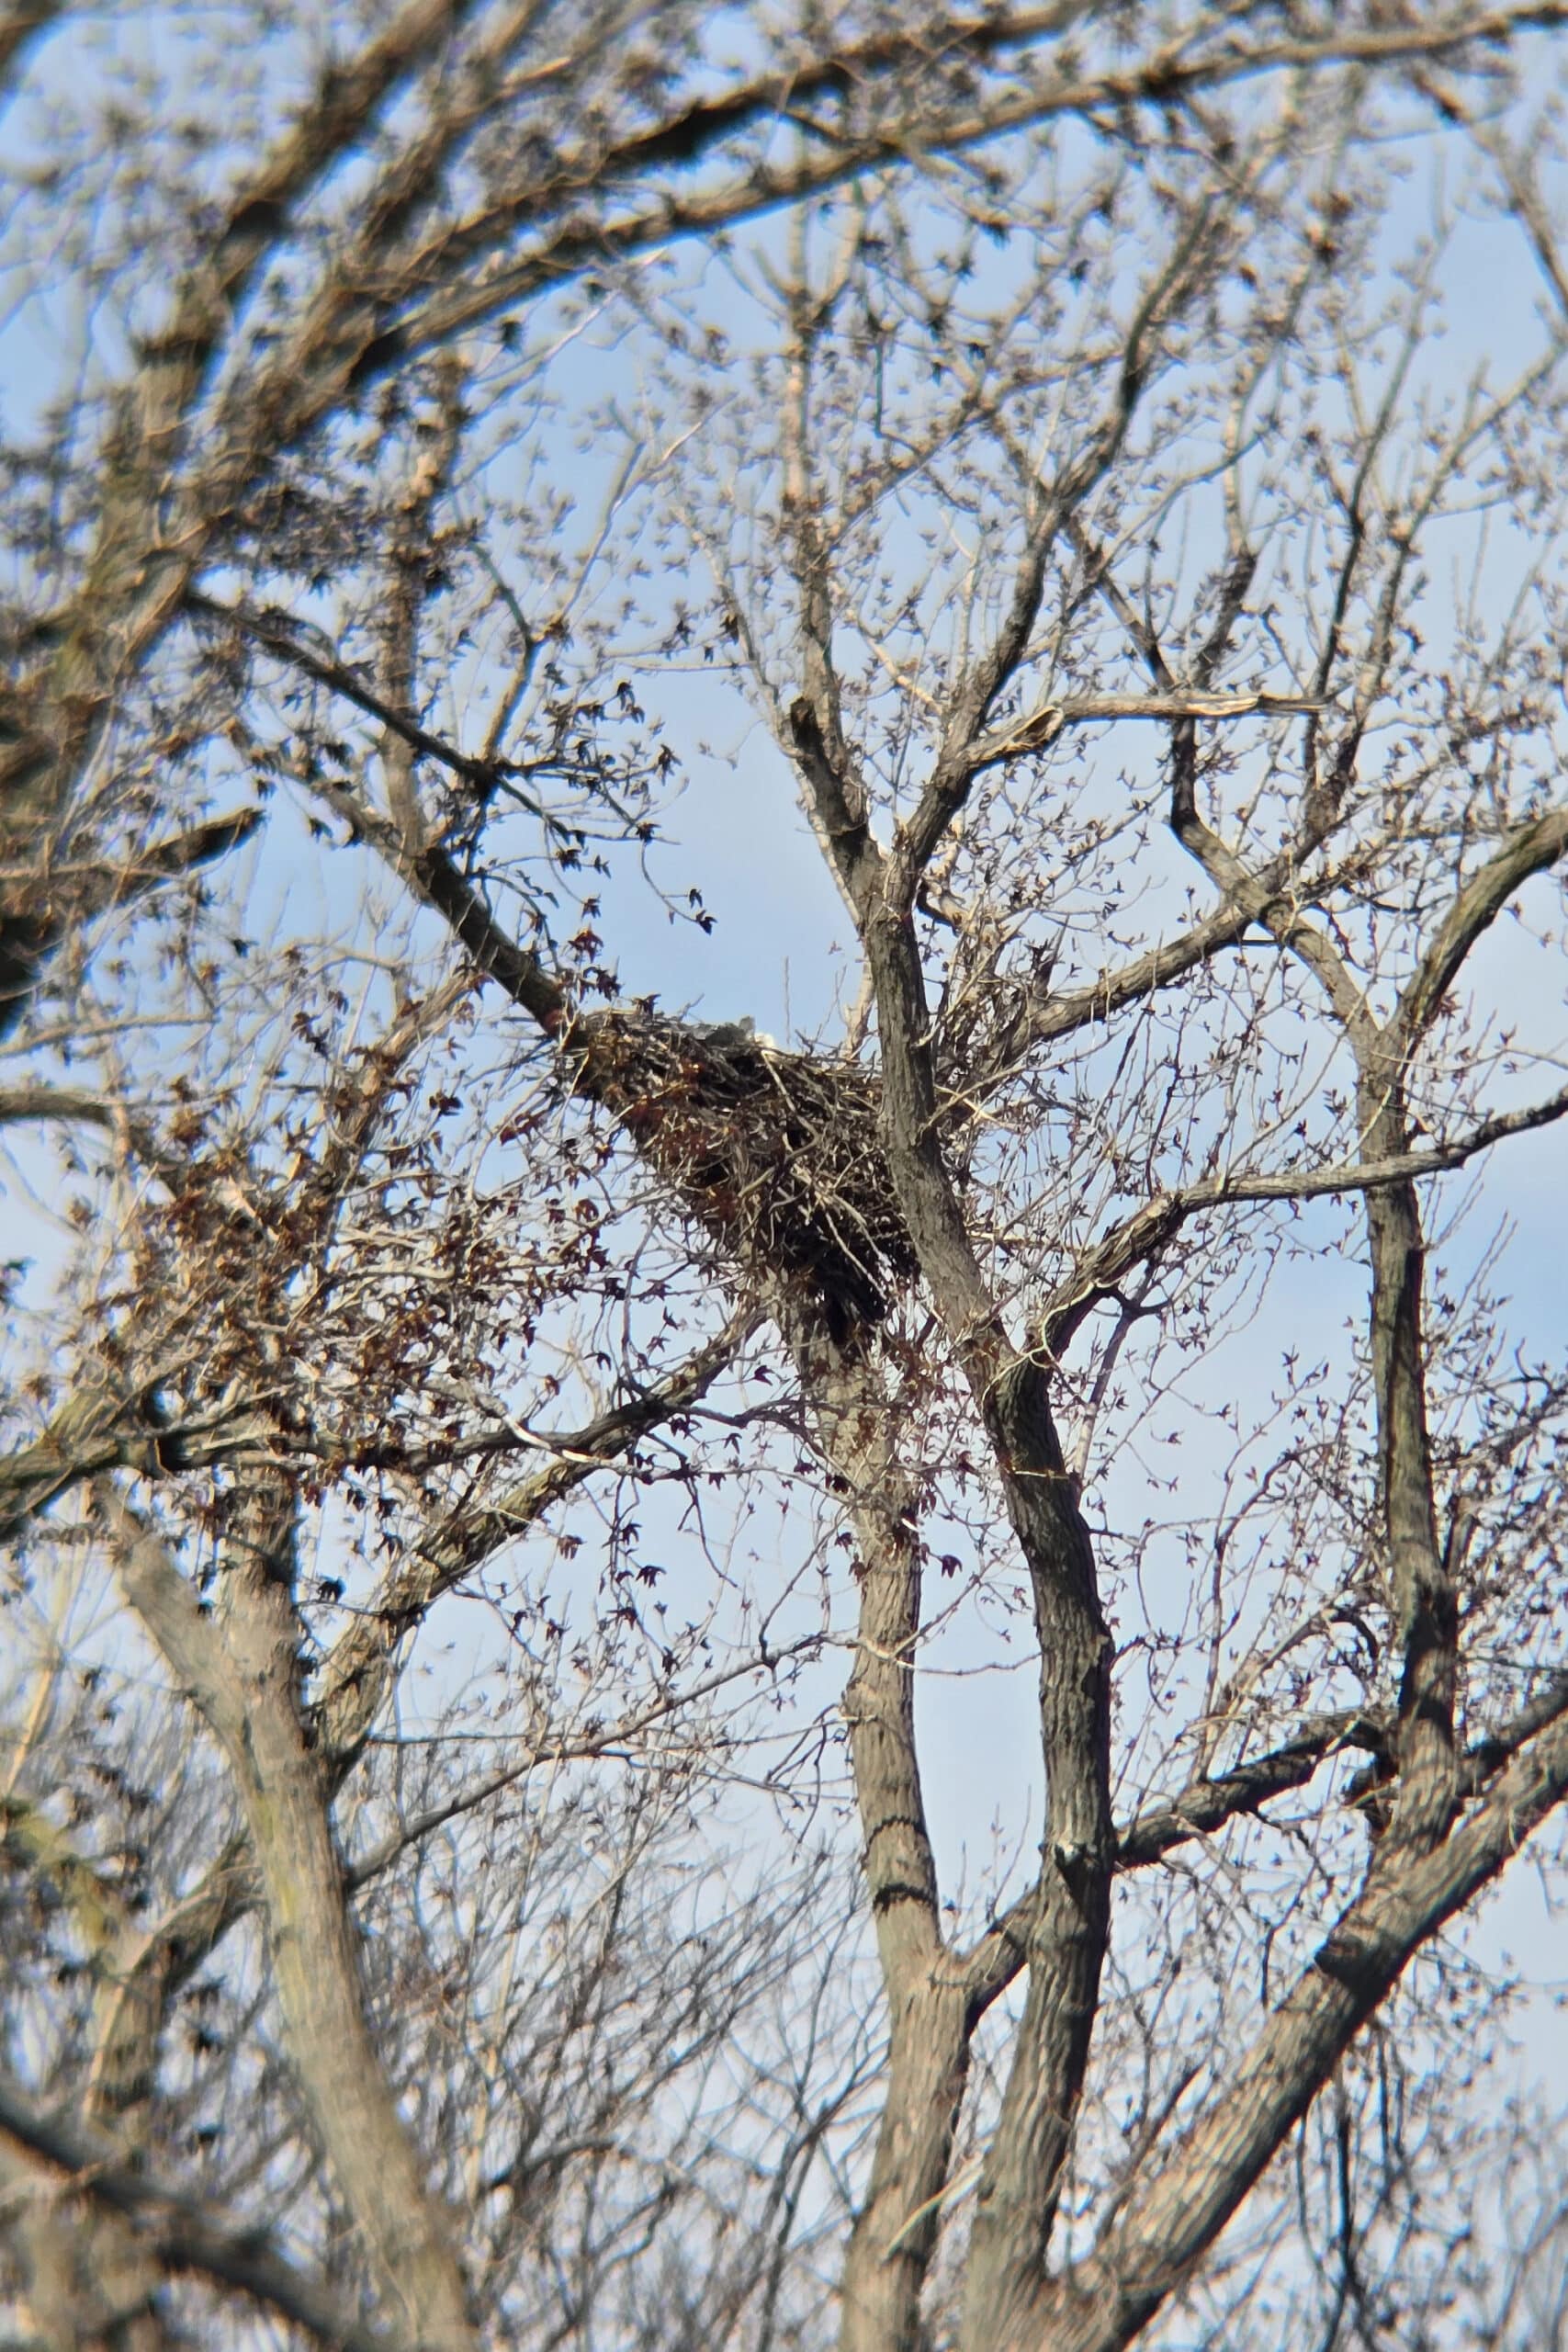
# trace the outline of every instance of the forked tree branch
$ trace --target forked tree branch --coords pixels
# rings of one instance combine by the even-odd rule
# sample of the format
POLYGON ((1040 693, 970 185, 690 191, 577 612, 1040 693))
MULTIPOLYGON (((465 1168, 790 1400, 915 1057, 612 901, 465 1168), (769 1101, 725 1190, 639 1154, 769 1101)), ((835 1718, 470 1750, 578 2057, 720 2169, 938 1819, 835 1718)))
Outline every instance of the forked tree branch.
POLYGON ((168 2274, 195 2276, 249 2297, 335 2352, 414 2352, 398 2334, 367 2329, 353 2308, 326 2282, 300 2269, 276 2251, 265 2229, 231 2225, 198 2200, 164 2183, 141 2165, 128 2165, 112 2139, 51 2117, 6 2076, 0 2075, 0 2131, 47 2170, 40 2175, 40 2194, 74 2194, 133 2223, 137 2241, 168 2274))
MULTIPOLYGON (((1380 1757, 1387 1753, 1388 1729, 1363 1713, 1341 1712, 1312 1722, 1279 1748, 1238 1764, 1230 1771, 1193 1781, 1174 1798, 1156 1804, 1118 1831, 1116 1857, 1118 1873, 1148 1867, 1195 1838, 1213 1836, 1236 1817, 1258 1812, 1272 1797, 1308 1784, 1329 1756, 1345 1749, 1364 1748, 1380 1757)), ((1029 1931, 1039 1897, 1032 1889, 998 1917, 964 1956, 962 1966, 965 1997, 975 2023, 1013 1980, 1025 1962, 1029 1931)))
POLYGON ((1054 1293, 1039 1317, 1039 1344, 1052 1359, 1059 1357, 1089 1313, 1111 1296, 1132 1269, 1157 1256, 1190 1217, 1222 1205, 1296 1202, 1390 1190, 1419 1179, 1451 1171, 1509 1137, 1539 1129, 1568 1116, 1567 1086, 1538 1104, 1494 1116, 1452 1143, 1393 1154, 1385 1159, 1253 1176, 1218 1177, 1154 1197, 1085 1255, 1071 1277, 1054 1293))
MULTIPOLYGON (((540 1469, 481 1511, 432 1529, 329 1655, 318 1678, 309 1714, 333 1790, 340 1786, 358 1756, 385 1697, 397 1653, 428 1606, 502 1544, 521 1536, 550 1506, 594 1471, 615 1461, 633 1439, 695 1402, 734 1357, 752 1325, 739 1318, 660 1385, 569 1436, 534 1440, 549 1456, 540 1469)), ((110 2045, 127 2044, 113 2067, 141 2082, 149 2074, 167 2003, 257 1903, 262 1889, 245 1838, 233 1838, 198 1884, 151 1929, 127 1917, 118 1892, 39 1809, 16 1794, 0 1804, 0 1852, 47 1879, 68 1905, 110 1989, 104 2002, 96 2082, 110 2045)), ((597 1752, 725 1681, 720 1674, 608 1733, 590 1752, 597 1752)), ((450 1815, 439 1811, 398 1833, 397 1851, 450 1815)), ((118 1450, 107 1459, 79 1455, 75 1475, 88 1476, 125 1460, 118 1450)), ((543 1760, 543 1752, 485 1788, 490 1794, 543 1760)), ((354 1885, 383 1866, 389 1856, 365 1863, 350 1876, 354 1885)))
POLYGON ((1125 2216, 1072 2274, 1042 2289, 1032 2312, 999 2352, 1123 2352, 1207 2252, 1312 2103, 1361 2028, 1384 2001, 1415 1954, 1506 1867, 1525 1841, 1568 1797, 1568 1724, 1560 1713, 1494 1780, 1483 1798, 1433 1851, 1397 1849, 1373 1866, 1362 1894, 1351 1903, 1244 2056, 1231 2067, 1228 2085, 1157 2172, 1132 2193, 1125 2216))
MULTIPOLYGON (((1359 1750, 1384 1766, 1393 1757, 1398 1728, 1393 1718, 1362 1711, 1341 1711, 1305 1724, 1293 1738, 1257 1758, 1241 1759, 1231 1770, 1193 1780, 1173 1798, 1149 1805, 1117 1833, 1117 1871, 1145 1869, 1195 1838, 1213 1836, 1235 1819, 1258 1814, 1274 1797, 1308 1785, 1325 1761, 1337 1754, 1359 1750)), ((1028 1932, 1039 1898, 1032 1889, 999 1916, 964 1957, 961 1965, 964 1995, 972 2025, 1017 1976, 1026 1962, 1028 1932)), ((1466 1754, 1459 1780, 1465 1797, 1479 1796, 1529 1740, 1568 1714, 1568 1671, 1560 1671, 1546 1679, 1540 1691, 1496 1730, 1476 1740, 1466 1754)), ((1353 1779, 1346 1797, 1354 1799, 1359 1782, 1353 1779)))
POLYGON ((465 2352, 477 2342, 449 2221, 383 2070, 368 2025, 358 1953, 332 1824, 330 1786, 299 1702, 299 1623, 292 1589, 296 1499, 276 1476, 258 1480, 242 1498, 224 1536, 226 1607, 221 1627, 207 1616, 158 1533, 103 1482, 98 1497, 114 1541, 120 1583, 130 1604, 222 1749, 243 1809, 259 1880, 276 1992, 290 2063, 336 2181, 370 2255, 384 2298, 406 2314, 414 2339, 465 2352))

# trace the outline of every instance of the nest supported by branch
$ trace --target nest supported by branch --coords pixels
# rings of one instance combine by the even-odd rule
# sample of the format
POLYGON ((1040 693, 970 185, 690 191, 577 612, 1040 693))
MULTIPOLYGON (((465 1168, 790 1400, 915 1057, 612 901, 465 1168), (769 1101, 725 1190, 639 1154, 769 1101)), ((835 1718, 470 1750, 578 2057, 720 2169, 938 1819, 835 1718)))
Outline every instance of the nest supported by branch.
POLYGON ((896 1287, 913 1279, 917 1262, 896 1199, 877 1132, 877 1079, 855 1062, 786 1052, 737 1026, 707 1031, 616 1011, 579 1019, 571 1038, 584 1057, 579 1086, 617 1114, 649 1166, 678 1197, 684 1210, 741 1265, 784 1282, 817 1313, 837 1345, 886 1317, 896 1287))

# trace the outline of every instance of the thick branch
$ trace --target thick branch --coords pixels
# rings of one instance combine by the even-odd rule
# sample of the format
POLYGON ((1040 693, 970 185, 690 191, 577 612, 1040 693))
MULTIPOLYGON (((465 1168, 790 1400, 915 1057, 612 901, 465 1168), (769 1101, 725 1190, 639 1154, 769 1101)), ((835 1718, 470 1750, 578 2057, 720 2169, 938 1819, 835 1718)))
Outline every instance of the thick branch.
POLYGON ((328 1786, 321 1758, 308 1743, 297 1695, 299 1626, 291 1595, 292 1502, 286 1488, 261 1480, 236 1514, 225 1571, 226 1608, 221 1623, 207 1618, 156 1534, 131 1514, 107 1486, 99 1491, 120 1545, 120 1574, 128 1598, 222 1746, 242 1803, 261 1883, 274 1978, 291 2064, 341 2188, 394 2304, 404 2310, 414 2339, 455 2352, 474 2343, 464 2286, 447 2228, 387 2083, 369 2031, 342 1871, 332 1832, 328 1786))
MULTIPOLYGON (((813 146, 804 161, 741 168, 735 179, 688 196, 666 192, 615 217, 592 219, 570 209, 520 259, 514 254, 522 232, 538 224, 562 191, 533 184, 446 232, 409 260, 406 285, 442 288, 395 321, 371 326, 347 345, 339 321, 333 353, 333 388, 359 390, 497 315, 581 275, 685 239, 713 235, 833 190, 874 170, 904 168, 911 156, 956 155, 1022 129, 1071 116, 1095 117, 1154 99, 1162 103, 1272 74, 1350 66, 1396 67, 1413 58, 1442 56, 1477 42, 1506 42, 1514 33, 1568 22, 1568 5, 1556 6, 1456 10, 1435 24, 1342 29, 1251 42, 1234 31, 1207 54, 1180 40, 1127 68, 1086 74, 1070 69, 1032 83, 1019 75, 1006 96, 991 96, 979 107, 910 121, 908 109, 895 109, 892 125, 859 136, 836 134, 831 125, 813 124, 813 146)), ((694 108, 691 132, 649 133, 600 157, 593 184, 611 185, 629 169, 628 157, 660 136, 682 136, 684 165, 709 154, 737 126, 729 108, 747 105, 740 92, 712 114, 694 108)), ((1061 12, 1052 7, 1032 22, 1055 30, 1061 12)), ((835 70, 831 59, 822 68, 825 86, 835 70)), ((583 194, 581 180, 570 189, 574 202, 583 194)))
MULTIPOLYGON (((894 132, 846 135, 831 113, 807 118, 805 111, 816 99, 840 99, 911 74, 910 87, 924 98, 937 69, 968 56, 989 62, 1074 29, 1082 10, 1050 0, 1045 6, 1007 14, 954 17, 907 29, 892 21, 874 34, 686 107, 660 124, 605 148, 590 168, 597 188, 628 186, 654 172, 688 169, 741 133, 784 120, 810 120, 812 160, 761 183, 757 202, 787 202, 786 188, 815 194, 881 162, 897 166, 909 157, 910 107, 894 109, 894 132)), ((1028 82, 1025 59, 1016 60, 1010 92, 978 113, 931 114, 919 122, 921 153, 942 153, 1062 115, 1103 113, 1153 99, 1163 103, 1257 76, 1343 64, 1395 66, 1410 58, 1438 59, 1474 41, 1506 40, 1513 31, 1561 21, 1559 10, 1456 10, 1434 26, 1337 29, 1291 39, 1248 42, 1241 28, 1231 28, 1207 51, 1186 33, 1130 67, 1084 74, 1071 49, 1047 79, 1028 82)), ((581 199, 585 173, 578 166, 498 201, 488 212, 446 232, 421 255, 414 283, 435 283, 505 243, 526 220, 570 212, 581 199)), ((663 234, 679 233, 677 208, 666 198, 663 234)))
POLYGON ((227 605, 193 590, 186 595, 185 610, 202 619, 227 625, 375 719, 416 752, 447 768, 479 793, 490 793, 500 780, 514 772, 509 763, 463 753, 379 695, 344 665, 316 651, 301 641, 296 625, 288 615, 254 611, 243 605, 227 605))
POLYGON ((362 838, 373 844, 425 904, 441 916, 480 971, 533 1016, 546 1035, 560 1044, 567 1035, 573 1008, 568 991, 532 951, 517 943, 495 920, 478 891, 437 842, 428 842, 411 852, 396 828, 373 815, 351 796, 323 788, 321 796, 362 838))
MULTIPOLYGON (((39 974, 72 927, 115 908, 134 904, 162 886, 217 859, 250 838, 261 821, 261 811, 247 808, 210 820, 125 859, 78 868, 39 866, 34 870, 15 857, 11 873, 0 877, 0 1037, 15 1025, 37 984, 39 974)), ((0 861, 13 845, 37 851, 37 826, 22 822, 26 811, 20 807, 7 813, 0 790, 0 861), (8 813, 16 824, 14 833, 6 820, 8 813)))
POLYGON ((10 0, 10 5, 0 15, 0 96, 4 93, 29 42, 62 14, 65 0, 10 0))
MULTIPOLYGON (((1403 1664, 1400 1697, 1399 1784, 1389 1836, 1427 1849, 1445 1835, 1459 1800, 1455 1739, 1459 1623, 1458 1593, 1439 1544, 1427 1395, 1427 1353, 1424 1329, 1425 1238, 1416 1183, 1407 1179, 1366 1193, 1365 1216, 1371 1270, 1370 1346, 1379 1443, 1379 1499, 1384 1555, 1403 1664)), ((1380 1032, 1374 1044, 1358 1043, 1358 1112, 1364 1148, 1374 1153, 1402 1157, 1409 1142, 1401 1042, 1395 1034, 1380 1032)))
POLYGON ((1568 854, 1568 808, 1551 811, 1514 832, 1462 888, 1404 994, 1391 1032, 1408 1053, 1426 1033, 1469 952, 1529 876, 1549 869, 1568 854))
MULTIPOLYGON (((1363 1747, 1381 1757, 1388 1753, 1388 1729, 1365 1714, 1345 1711, 1309 1724, 1291 1741, 1225 1773, 1193 1781, 1173 1799, 1151 1806, 1117 1833, 1116 1870, 1122 1872, 1149 1866, 1197 1836, 1212 1836, 1236 1816, 1256 1813, 1272 1797, 1308 1784, 1329 1755, 1348 1747, 1363 1747)), ((1030 1931, 1038 1905, 1038 1893, 1032 1889, 1000 1916, 973 1947, 963 1962, 964 1994, 974 2024, 1026 1964, 1030 1931)))
POLYGON ((872 1911, 889 2019, 886 2082, 870 2181, 850 2241, 841 2284, 841 2352, 878 2352, 916 2340, 922 2285, 934 2242, 956 2117, 966 2080, 971 2034, 962 1998, 946 1962, 935 1866, 925 1815, 914 1712, 916 1655, 922 1627, 917 1485, 901 1460, 885 1371, 865 1351, 836 1349, 816 1328, 794 1329, 785 1311, 785 1325, 806 1394, 812 1401, 816 1441, 843 1490, 845 1513, 858 1546, 859 1612, 854 1668, 843 1700, 863 1843, 862 1866, 872 1911))
MULTIPOLYGON (((1086 74, 1071 53, 976 105, 926 113, 906 99, 871 130, 839 134, 832 120, 816 124, 813 150, 791 164, 739 163, 728 182, 582 217, 584 193, 604 198, 646 172, 700 163, 750 121, 762 129, 816 87, 833 95, 927 57, 926 34, 890 35, 673 112, 560 179, 532 179, 418 249, 398 251, 391 233, 430 192, 455 141, 483 115, 483 96, 470 99, 396 158, 370 196, 361 238, 263 371, 247 373, 205 465, 180 494, 177 526, 161 519, 178 437, 260 264, 288 230, 291 209, 364 132, 367 122, 462 19, 460 0, 415 0, 346 67, 334 67, 310 107, 234 200, 209 251, 183 285, 164 334, 152 339, 137 382, 130 447, 114 453, 89 579, 73 612, 50 627, 57 650, 17 725, 25 778, 6 824, 39 839, 65 808, 119 690, 175 616, 217 530, 257 477, 350 395, 486 319, 556 288, 583 270, 749 220, 910 156, 956 153, 1031 124, 1190 96, 1268 74, 1348 65, 1384 69, 1568 21, 1565 6, 1466 8, 1407 26, 1352 26, 1258 40, 1228 23, 1211 44, 1184 36, 1129 66, 1086 74), (528 227, 544 230, 532 251, 516 252, 528 227)), ((60 934, 10 890, 0 904, 0 1026, 14 1024, 60 934)), ((975 17, 943 34, 938 51, 1018 50, 1063 28, 1064 12, 1048 7, 994 28, 975 17)))
POLYGON ((273 1434, 272 1418, 253 1400, 225 1404, 213 1411, 164 1426, 148 1416, 138 1399, 124 1397, 106 1386, 88 1385, 66 1401, 38 1440, 0 1462, 0 1543, 14 1543, 26 1524, 69 1489, 116 1466, 135 1469, 152 1476, 209 1465, 268 1445, 273 1434))
POLYGON ((1269 718, 1312 714, 1328 707, 1322 699, 1262 693, 1223 693, 1178 688, 1169 693, 1151 695, 1122 695, 1066 697, 1044 704, 1019 722, 978 738, 965 757, 966 771, 972 777, 998 763, 1043 751, 1068 727, 1132 720, 1168 723, 1182 718, 1224 721, 1257 717, 1269 718))
POLYGON ((1098 1592, 1092 1548, 1054 1423, 1045 1369, 1011 1347, 976 1261, 942 1148, 931 1055, 931 1022, 913 922, 901 903, 903 883, 892 870, 862 930, 875 989, 883 1061, 883 1131, 886 1154, 905 1224, 987 1432, 1012 1526, 1030 1575, 1040 1658, 1040 1712, 1046 1781, 1046 1815, 1039 1906, 1030 1932, 1030 1988, 996 2133, 982 2174, 971 2246, 966 2329, 984 2337, 1032 2286, 1054 2221, 1092 2030, 1107 1933, 1113 1843, 1109 1789, 1111 1642, 1098 1592))
MULTIPOLYGON (((203 526, 170 531, 164 512, 181 435, 248 289, 268 254, 288 234, 290 211, 364 133, 378 107, 457 27, 473 0, 412 0, 385 29, 344 63, 334 60, 299 120, 235 196, 207 249, 180 283, 165 323, 148 339, 99 467, 101 509, 86 580, 73 609, 51 623, 51 659, 19 701, 21 745, 10 769, 0 835, 32 854, 46 849, 108 720, 115 696, 169 624, 203 551, 203 526)), ((39 916, 42 862, 0 895, 0 1034, 13 1026, 77 908, 39 916)))
POLYGON ((28 1080, 0 1090, 0 1125, 51 1122, 86 1124, 112 1130, 123 1115, 113 1102, 92 1091, 54 1085, 39 1080, 28 1080))
POLYGON ((1169 1193, 1157 1194, 1100 1242, 1046 1303, 1040 1318, 1040 1345, 1052 1358, 1059 1357, 1088 1315, 1111 1296, 1132 1269, 1157 1255, 1190 1216, 1220 1205, 1286 1202, 1393 1190, 1420 1178, 1451 1171, 1505 1139, 1568 1117, 1568 1087, 1540 1103, 1493 1117, 1454 1142, 1318 1170, 1209 1179, 1169 1193))
POLYGON ((1504 1770, 1483 1802, 1434 1851, 1396 1850, 1373 1874, 1231 2075, 1224 2093, 1158 2174, 1133 2199, 1123 2220, 1086 2265, 1043 2291, 1027 2319, 997 2347, 1006 2352, 1122 2352, 1207 2252, 1416 1953, 1506 1867, 1523 1842, 1568 1796, 1568 1725, 1560 1716, 1504 1770))
POLYGON ((1254 1814, 1272 1797, 1308 1784, 1327 1757, 1349 1748, 1362 1748, 1382 1758, 1390 1752, 1391 1728, 1361 1712, 1345 1711, 1307 1725, 1292 1740, 1262 1756, 1240 1762, 1233 1770, 1192 1781, 1168 1804, 1155 1805, 1140 1815, 1119 1834, 1118 1866, 1122 1871, 1146 1867, 1194 1837, 1211 1836, 1238 1815, 1254 1814))
POLYGON ((1224 900, 1179 938, 1149 950, 1121 967, 1102 973, 1089 986, 1057 995, 1040 994, 1026 1001, 1005 1021, 987 1056, 985 1081, 992 1084, 1021 1063, 1030 1052, 1095 1023, 1109 1023, 1118 1012, 1178 982, 1223 950, 1238 944, 1257 920, 1252 910, 1224 900))
POLYGON ((245 2294, 337 2352, 396 2352, 401 2338, 365 2328, 351 2307, 325 2283, 299 2269, 273 2249, 264 2230, 228 2226, 209 2209, 137 2166, 126 2166, 111 2140, 65 2124, 42 2110, 12 2082, 0 2075, 0 2132, 65 2180, 49 2184, 53 2194, 62 2187, 137 2224, 137 2239, 169 2273, 193 2275, 245 2294))
MULTIPOLYGON (((660 1420, 694 1403, 732 1358, 750 1326, 738 1321, 666 1382, 573 1435, 547 1442, 551 1459, 486 1510, 434 1532, 328 1657, 310 1713, 330 1785, 336 1787, 350 1770, 387 1692, 399 1648, 430 1603, 503 1543, 525 1532, 550 1504, 660 1420)), ((262 1893, 244 1838, 233 1839, 198 1885, 149 1932, 126 1916, 117 1895, 39 1809, 16 1795, 0 1804, 0 1851, 22 1866, 45 1872, 72 1908, 103 1977, 91 2097, 103 2110, 119 2112, 147 2082, 167 2002, 254 1905, 262 1893)), ((601 1752, 665 1711, 661 1705, 604 1737, 592 1752, 601 1752)), ((77 1459, 75 1475, 87 1476, 127 1459, 123 1444, 101 1460, 77 1459)), ((685 1703, 727 1678, 716 1676, 673 1703, 685 1703)), ((356 1885, 377 1864, 355 1871, 356 1885)))
MULTIPOLYGON (((1211 1837, 1238 1817, 1255 1815, 1272 1798, 1308 1784, 1330 1756, 1358 1748, 1384 1763, 1392 1755, 1397 1726, 1384 1718, 1349 1710, 1318 1719, 1277 1748, 1238 1764, 1230 1771, 1192 1781, 1175 1798, 1148 1806, 1117 1834, 1117 1871, 1146 1868, 1197 1837, 1211 1837)), ((962 1962, 964 1996, 972 2027, 1026 1964, 1029 1930, 1039 1903, 1032 1889, 1000 1916, 972 1948, 962 1962)), ((1460 1779, 1461 1794, 1475 1797, 1530 1739, 1568 1713, 1568 1673, 1560 1673, 1498 1730, 1475 1742, 1465 1757, 1460 1779)))
POLYGON ((831 744, 815 701, 803 695, 793 703, 789 715, 792 741, 823 837, 852 908, 863 913, 881 868, 883 857, 870 829, 866 799, 841 741, 831 744))

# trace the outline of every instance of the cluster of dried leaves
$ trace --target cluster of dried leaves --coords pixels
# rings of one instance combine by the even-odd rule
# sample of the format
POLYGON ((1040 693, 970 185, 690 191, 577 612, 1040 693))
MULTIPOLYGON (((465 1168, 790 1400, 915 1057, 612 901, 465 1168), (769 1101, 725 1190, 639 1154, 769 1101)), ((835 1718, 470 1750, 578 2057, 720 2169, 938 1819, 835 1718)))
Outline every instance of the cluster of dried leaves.
POLYGON ((271 2330, 341 2346, 1121 2352, 1134 2342, 1523 2346, 1562 2329, 1568 2237, 1544 2094, 1498 2101, 1513 2017, 1533 2014, 1482 1905, 1527 1846, 1547 1871, 1568 1774, 1563 1487, 1568 1366, 1505 1231, 1561 1118, 1568 267, 1556 238, 1564 8, 1458 5, 712 12, 681 0, 437 0, 97 13, 29 0, 0 9, 8 395, 0 421, 0 1120, 9 1147, 0 1740, 0 2281, 18 2342, 133 2351, 271 2330), (787 956, 798 998, 775 1045, 739 1000, 787 956))

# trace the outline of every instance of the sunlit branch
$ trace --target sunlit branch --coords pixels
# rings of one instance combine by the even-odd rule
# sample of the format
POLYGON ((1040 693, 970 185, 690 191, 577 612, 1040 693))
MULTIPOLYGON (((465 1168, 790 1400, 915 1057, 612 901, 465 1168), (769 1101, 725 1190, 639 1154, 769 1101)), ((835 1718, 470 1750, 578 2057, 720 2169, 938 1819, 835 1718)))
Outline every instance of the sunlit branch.
POLYGON ((1568 854, 1568 808, 1548 811, 1509 836, 1461 889, 1401 1001, 1393 1033, 1407 1052, 1426 1032, 1470 950, 1530 876, 1549 870, 1568 854))
POLYGON ((1404 1853, 1371 1876, 1247 2051, 1231 2066, 1229 2086, 1178 2144, 1163 2166, 1130 2197, 1127 2214, 1067 2280, 1043 2290, 1037 2307, 1038 2340, 1071 2346, 1073 2352, 1121 2352, 1179 2286, 1197 2254, 1210 2245, 1281 2146, 1357 2034, 1422 1947, 1514 1858, 1523 1841, 1555 1811, 1568 1792, 1568 1734, 1560 1716, 1512 1758, 1483 1799, 1432 1852, 1404 1853))
POLYGON ((1258 693, 1212 693, 1177 688, 1168 694, 1142 696, 1131 695, 1064 698, 1045 704, 1014 726, 979 738, 964 762, 970 775, 977 775, 993 765, 1043 751, 1070 727, 1128 720, 1168 722, 1182 718, 1217 720, 1297 716, 1317 712, 1327 707, 1321 698, 1258 693))

